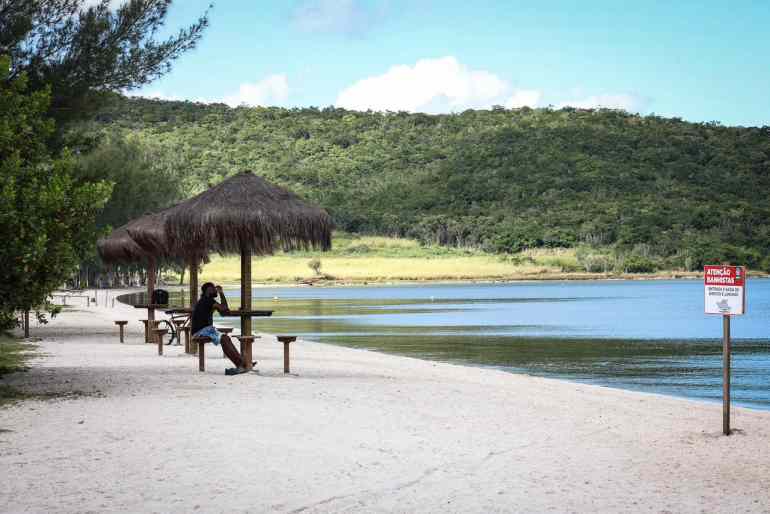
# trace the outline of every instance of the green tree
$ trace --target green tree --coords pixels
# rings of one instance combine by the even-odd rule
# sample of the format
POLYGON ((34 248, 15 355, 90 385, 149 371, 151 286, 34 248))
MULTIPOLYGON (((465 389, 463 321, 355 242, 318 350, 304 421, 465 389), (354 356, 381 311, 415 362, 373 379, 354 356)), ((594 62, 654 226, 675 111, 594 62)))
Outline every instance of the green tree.
POLYGON ((95 148, 78 159, 75 175, 80 179, 87 182, 105 180, 114 184, 111 197, 97 217, 98 227, 116 227, 148 212, 153 212, 177 202, 184 196, 178 170, 165 164, 169 155, 134 136, 123 137, 119 134, 108 134, 95 148))
MULTIPOLYGON (((108 133, 94 148, 77 159, 74 175, 78 180, 88 183, 104 180, 113 184, 111 197, 97 216, 96 225, 103 233, 124 223, 149 212, 154 212, 171 205, 184 197, 183 181, 179 177, 179 171, 184 168, 173 160, 174 154, 145 141, 136 135, 123 136, 119 133, 108 133)), ((80 264, 79 277, 88 282, 106 270, 95 251, 95 246, 92 242, 84 246, 86 250, 80 264)), ((132 271, 142 266, 131 265, 119 267, 113 271, 132 271)))
POLYGON ((770 187, 770 127, 726 127, 604 109, 492 109, 442 115, 399 113, 355 112, 334 108, 285 109, 274 107, 243 108, 123 97, 99 113, 89 129, 96 133, 113 130, 151 142, 178 170, 187 195, 240 170, 250 169, 327 207, 339 228, 348 232, 408 235, 427 243, 475 247, 506 253, 534 247, 590 246, 586 266, 624 269, 619 261, 640 247, 648 248, 642 256, 653 263, 629 261, 634 269, 673 268, 699 269, 704 263, 725 262, 759 266, 770 252, 770 207, 765 197, 770 187))
POLYGON ((194 23, 165 40, 158 40, 156 36, 166 19, 172 0, 128 0, 116 9, 111 9, 109 0, 100 0, 96 3, 83 0, 0 0, 0 53, 11 56, 10 80, 26 74, 30 90, 37 91, 51 87, 52 101, 50 107, 57 121, 68 120, 88 112, 104 98, 103 93, 133 89, 149 83, 168 72, 174 60, 196 45, 209 22, 206 12, 194 23))
POLYGON ((45 304, 49 294, 70 276, 83 255, 83 249, 91 245, 96 236, 95 215, 109 198, 111 186, 105 182, 77 183, 72 176, 73 159, 67 152, 53 159, 46 146, 54 130, 54 123, 45 117, 50 102, 49 93, 44 90, 29 92, 25 74, 8 80, 9 58, 0 56, 0 133, 0 238, 3 242, 0 249, 0 328, 8 328, 15 320, 14 312, 31 310, 45 304))

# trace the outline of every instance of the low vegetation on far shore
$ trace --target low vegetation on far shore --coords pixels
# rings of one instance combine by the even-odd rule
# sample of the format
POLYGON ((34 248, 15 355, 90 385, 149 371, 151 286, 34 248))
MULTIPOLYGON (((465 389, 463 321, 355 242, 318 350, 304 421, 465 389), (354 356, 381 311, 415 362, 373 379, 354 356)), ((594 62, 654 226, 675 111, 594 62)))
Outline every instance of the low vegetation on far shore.
MULTIPOLYGON (((332 252, 300 252, 253 258, 252 275, 254 282, 269 283, 356 283, 410 281, 519 280, 538 279, 580 279, 622 277, 683 277, 697 274, 674 270, 659 270, 651 260, 627 259, 604 250, 588 247, 525 250, 516 254, 504 255, 490 253, 475 249, 422 245, 417 241, 408 239, 372 236, 360 236, 339 232, 335 236, 332 252)), ((237 283, 240 279, 239 256, 212 256, 211 262, 203 267, 200 280, 221 283, 237 283)), ((179 276, 167 276, 169 283, 173 283, 179 276)))

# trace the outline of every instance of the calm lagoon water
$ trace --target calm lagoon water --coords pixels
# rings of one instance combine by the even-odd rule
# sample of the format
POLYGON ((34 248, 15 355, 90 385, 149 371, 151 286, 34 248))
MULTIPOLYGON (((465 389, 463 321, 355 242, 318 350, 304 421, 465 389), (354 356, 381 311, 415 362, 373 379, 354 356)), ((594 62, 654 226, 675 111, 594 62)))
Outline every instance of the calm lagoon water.
MULTIPOLYGON (((254 293, 254 308, 275 310, 273 317, 255 319, 256 330, 299 335, 308 339, 435 360, 492 367, 510 371, 713 401, 721 401, 721 317, 703 315, 703 285, 701 281, 583 281, 502 284, 433 285, 323 288, 259 288, 254 293)), ((748 315, 733 318, 733 404, 770 410, 770 279, 752 279, 748 285, 748 315)), ((236 300, 240 294, 232 289, 226 294, 236 300)))

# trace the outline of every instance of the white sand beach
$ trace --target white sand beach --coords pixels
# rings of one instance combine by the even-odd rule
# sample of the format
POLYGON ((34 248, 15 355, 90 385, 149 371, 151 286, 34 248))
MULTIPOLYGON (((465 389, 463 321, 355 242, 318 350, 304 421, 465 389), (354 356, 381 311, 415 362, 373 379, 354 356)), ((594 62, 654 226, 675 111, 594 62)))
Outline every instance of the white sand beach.
POLYGON ((30 371, 5 377, 0 383, 31 392, 75 392, 61 399, 24 401, 0 411, 0 512, 133 512, 183 513, 198 512, 466 512, 481 513, 504 512, 770 512, 770 413, 734 408, 734 436, 721 436, 721 405, 704 403, 381 354, 303 341, 293 344, 293 376, 283 376, 282 346, 266 335, 254 346, 260 374, 225 377, 226 360, 212 354, 205 373, 198 372, 197 359, 172 346, 159 358, 154 346, 141 343, 141 311, 117 303, 115 308, 94 307, 65 312, 48 326, 32 328, 43 356, 34 360, 30 371), (119 345, 115 319, 130 319, 127 344, 119 345))

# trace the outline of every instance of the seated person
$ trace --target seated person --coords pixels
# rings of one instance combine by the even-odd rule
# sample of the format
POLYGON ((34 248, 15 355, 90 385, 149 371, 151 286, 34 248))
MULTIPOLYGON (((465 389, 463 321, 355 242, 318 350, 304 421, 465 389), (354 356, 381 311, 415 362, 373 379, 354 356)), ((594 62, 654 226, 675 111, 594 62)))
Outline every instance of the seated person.
POLYGON ((196 304, 193 310, 191 322, 191 331, 194 337, 210 337, 214 345, 220 345, 224 353, 236 367, 227 369, 226 374, 230 375, 244 373, 248 371, 245 367, 240 354, 231 341, 228 335, 220 333, 213 325, 213 310, 223 314, 229 312, 227 303, 222 287, 209 282, 202 285, 201 290, 201 297, 196 304), (214 301, 219 293, 221 304, 214 301))

